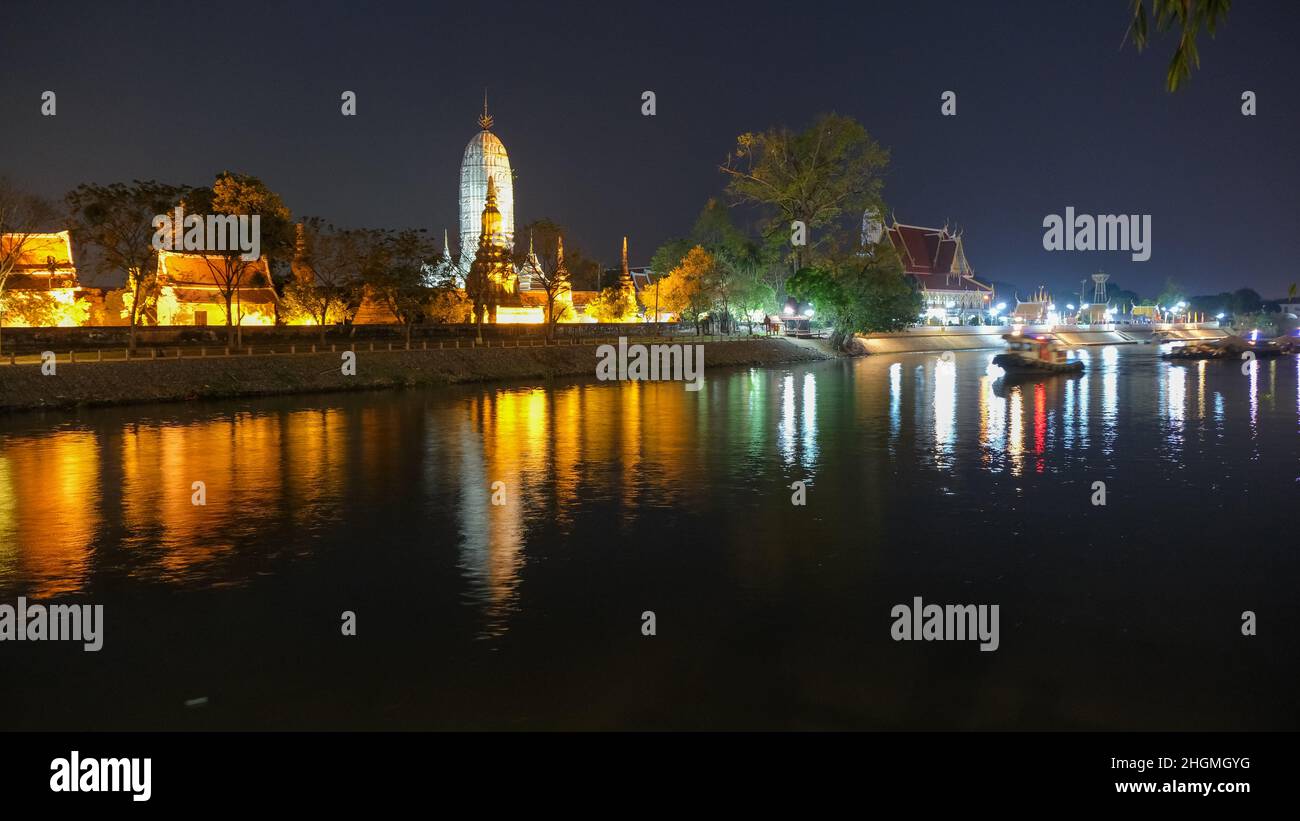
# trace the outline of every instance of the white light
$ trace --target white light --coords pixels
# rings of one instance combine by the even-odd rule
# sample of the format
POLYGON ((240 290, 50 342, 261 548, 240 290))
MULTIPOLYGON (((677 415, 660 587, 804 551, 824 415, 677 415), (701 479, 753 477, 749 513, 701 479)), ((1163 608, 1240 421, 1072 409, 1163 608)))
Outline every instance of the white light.
POLYGON ((996 307, 999 312, 1005 310, 1007 306, 1005 302, 998 303, 996 307))
POLYGON ((794 313, 794 309, 788 305, 784 309, 784 315, 791 315, 794 313))
POLYGON ((810 307, 806 309, 804 313, 805 317, 812 317, 814 313, 814 309, 810 307))
POLYGON ((1072 304, 1067 304, 1067 310, 1074 310, 1074 305, 1072 304))
POLYGON ((1217 319, 1221 320, 1225 318, 1225 314, 1223 313, 1218 313, 1216 316, 1217 319))

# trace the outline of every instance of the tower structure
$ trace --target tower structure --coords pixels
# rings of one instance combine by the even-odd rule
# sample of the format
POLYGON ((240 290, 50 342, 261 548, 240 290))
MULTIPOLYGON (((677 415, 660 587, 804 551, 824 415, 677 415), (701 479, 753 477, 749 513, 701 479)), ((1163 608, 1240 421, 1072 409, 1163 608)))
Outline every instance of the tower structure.
POLYGON ((1091 276, 1095 284, 1094 291, 1094 298, 1093 302, 1096 304, 1107 304, 1106 285, 1109 275, 1103 272, 1099 272, 1091 276))
POLYGON ((502 228, 503 217, 498 207, 494 177, 489 176, 487 180, 485 204, 480 217, 479 238, 473 259, 468 270, 467 287, 485 307, 484 321, 496 323, 497 307, 518 302, 517 276, 513 266, 510 249, 506 246, 502 228))
POLYGON ((513 251, 515 226, 514 213, 513 178, 509 159, 503 143, 491 130, 495 118, 489 113, 485 91, 483 112, 478 121, 481 130, 471 138, 464 151, 460 175, 460 238, 461 270, 467 271, 472 263, 479 245, 481 216, 486 204, 489 177, 494 181, 501 226, 500 233, 507 251, 513 251))

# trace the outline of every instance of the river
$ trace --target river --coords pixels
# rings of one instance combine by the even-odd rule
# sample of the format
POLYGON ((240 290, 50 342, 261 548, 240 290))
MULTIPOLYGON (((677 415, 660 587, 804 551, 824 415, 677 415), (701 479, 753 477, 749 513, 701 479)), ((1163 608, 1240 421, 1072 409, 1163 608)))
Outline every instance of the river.
POLYGON ((1080 350, 1087 372, 1005 384, 987 352, 882 356, 780 368, 710 371, 699 393, 669 383, 552 382, 147 406, 0 417, 0 600, 103 604, 103 649, 91 653, 69 642, 0 642, 0 729, 618 729, 1300 729, 1294 682, 1300 669, 1296 511, 1300 485, 1300 364, 1292 357, 1254 363, 1163 363, 1150 345, 1080 350), (928 603, 999 605, 1000 642, 991 653, 971 641, 894 641, 890 608, 920 596, 928 603), (1243 635, 1243 612, 1255 613, 1256 635, 1243 635), (356 635, 343 635, 344 611, 353 614, 356 635))

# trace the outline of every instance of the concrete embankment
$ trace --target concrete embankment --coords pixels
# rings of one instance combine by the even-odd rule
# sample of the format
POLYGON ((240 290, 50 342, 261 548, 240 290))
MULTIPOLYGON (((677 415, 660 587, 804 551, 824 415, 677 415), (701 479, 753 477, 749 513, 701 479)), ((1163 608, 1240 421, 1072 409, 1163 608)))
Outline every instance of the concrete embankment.
MULTIPOLYGON (((946 328, 917 328, 902 332, 859 336, 859 341, 869 354, 893 354, 992 349, 1003 348, 1006 344, 1002 337, 1007 328, 983 326, 950 326, 946 328)), ((1072 326, 1024 326, 1021 331, 1026 335, 1037 333, 1051 333, 1067 344, 1075 346, 1158 343, 1165 340, 1207 340, 1225 337, 1227 333, 1217 328, 1195 327, 1103 326, 1080 330, 1072 326)))
MULTIPOLYGON (((40 365, 0 365, 0 412, 125 404, 427 386, 471 382, 560 377, 594 377, 598 350, 596 344, 567 346, 356 352, 356 375, 342 375, 342 353, 237 356, 79 363, 57 362, 54 375, 44 376, 40 365)), ((705 367, 758 366, 817 361, 836 357, 823 347, 775 338, 705 342, 705 367)), ((664 341, 692 345, 689 336, 664 341)))

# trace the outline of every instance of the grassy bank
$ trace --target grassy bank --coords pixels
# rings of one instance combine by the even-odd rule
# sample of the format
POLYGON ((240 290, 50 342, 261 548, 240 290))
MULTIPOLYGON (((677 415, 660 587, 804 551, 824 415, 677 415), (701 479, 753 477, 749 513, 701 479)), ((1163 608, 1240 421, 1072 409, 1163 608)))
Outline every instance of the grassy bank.
MULTIPOLYGON (((0 412, 307 393, 399 388, 514 379, 595 376, 597 345, 576 346, 356 352, 356 375, 342 375, 342 353, 243 356, 69 363, 59 360, 55 375, 45 376, 38 365, 0 366, 0 412)), ((772 365, 834 358, 834 354, 819 346, 775 338, 706 342, 705 368, 772 365)))

